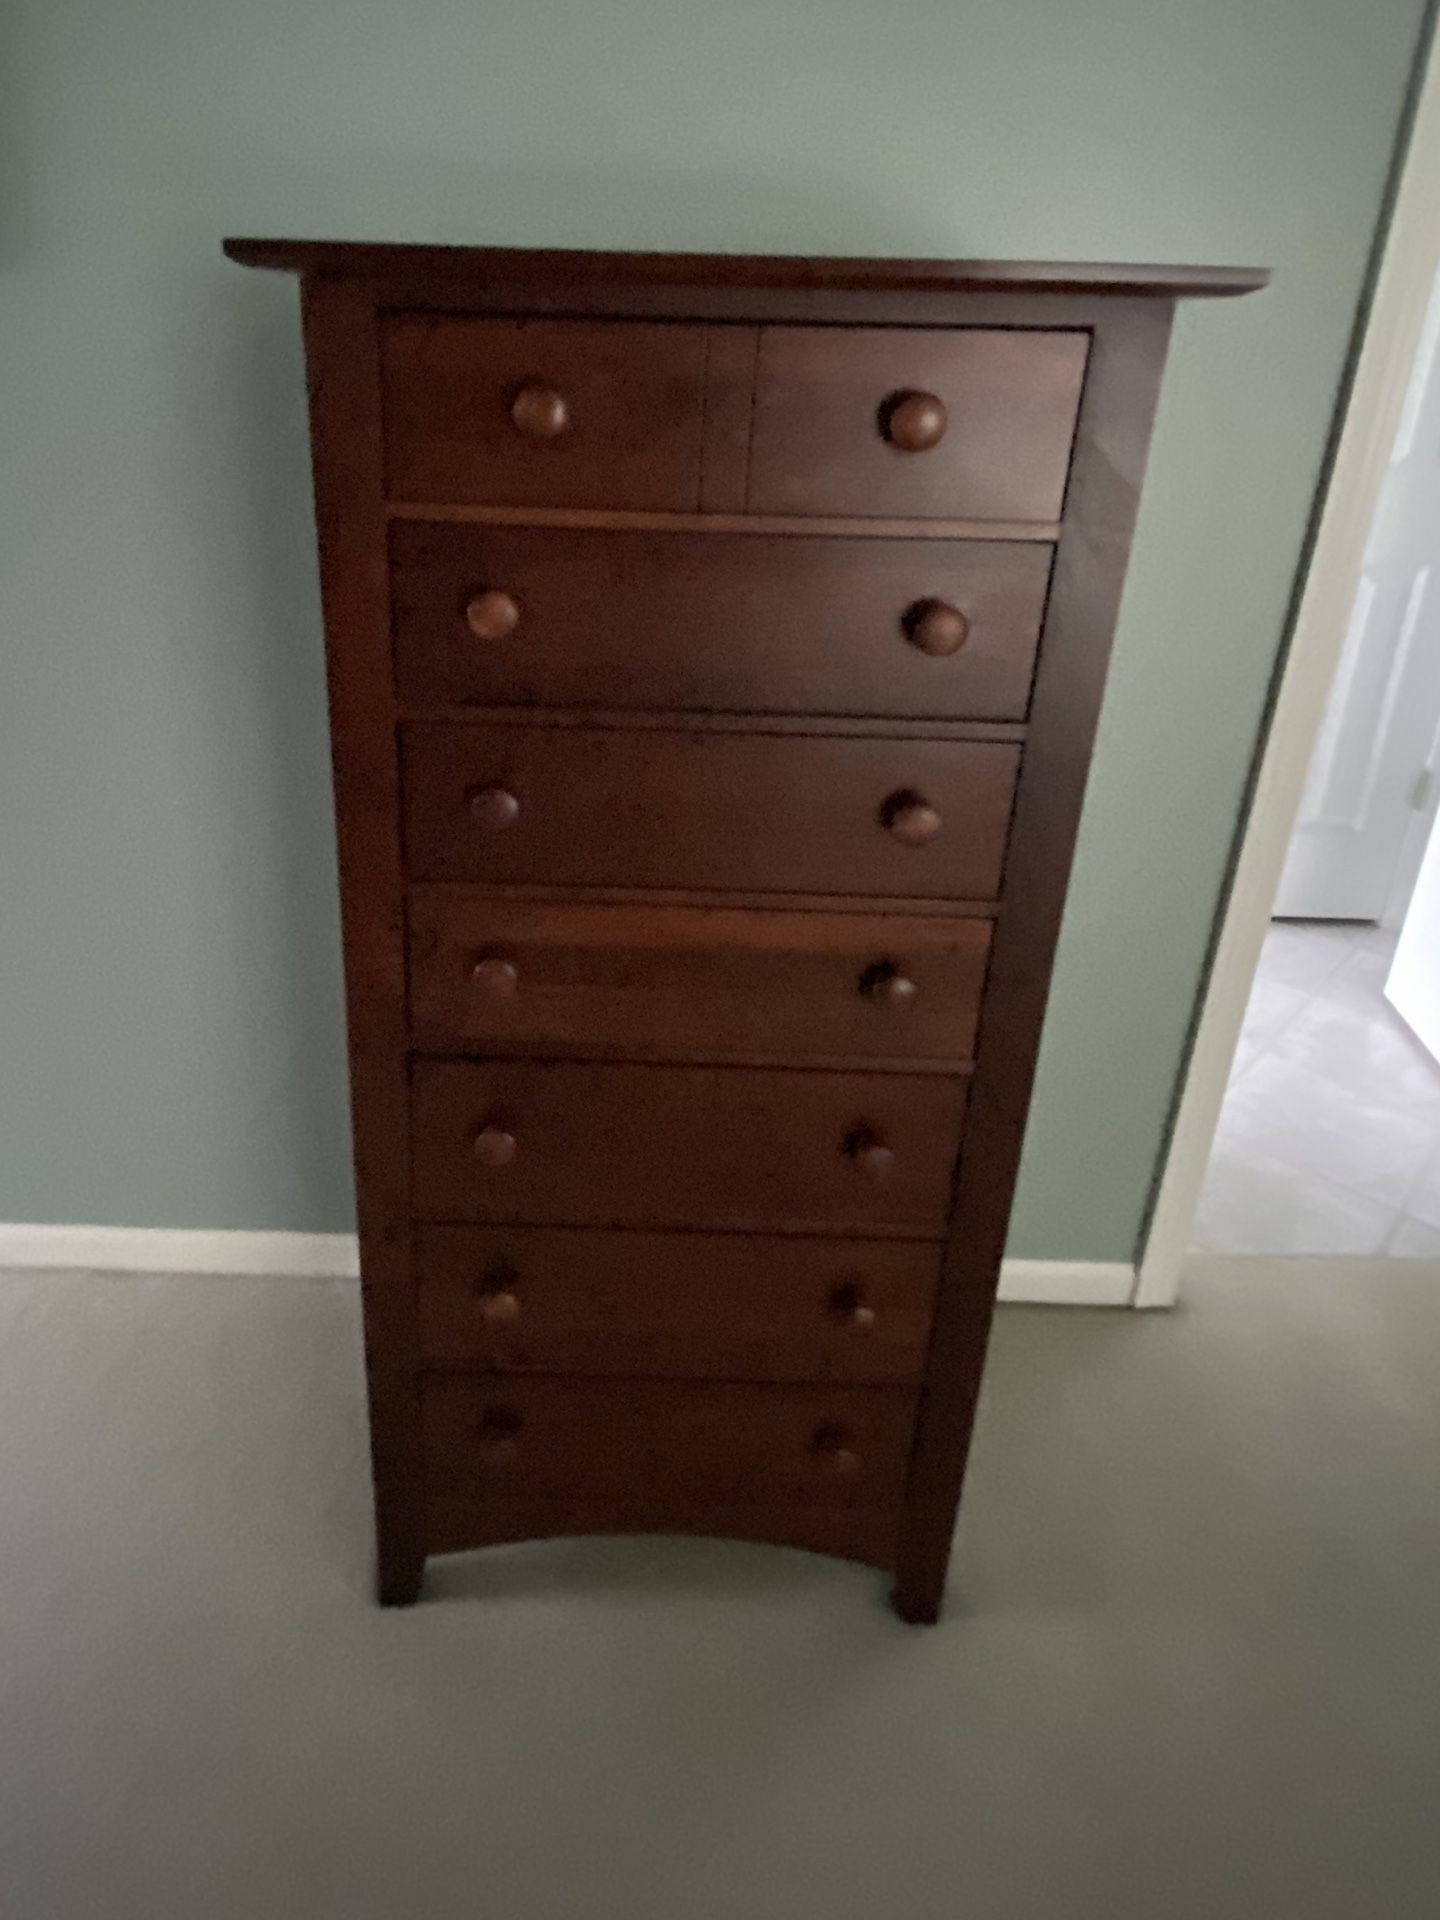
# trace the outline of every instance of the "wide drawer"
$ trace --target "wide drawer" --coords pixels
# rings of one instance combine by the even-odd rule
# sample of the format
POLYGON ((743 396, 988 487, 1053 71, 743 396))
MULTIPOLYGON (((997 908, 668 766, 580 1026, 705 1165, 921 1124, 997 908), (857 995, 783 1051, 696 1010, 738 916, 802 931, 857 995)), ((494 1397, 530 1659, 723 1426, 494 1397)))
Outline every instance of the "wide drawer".
POLYGON ((968 518, 1048 522, 1061 514, 1088 348, 1088 334, 1079 331, 774 327, 760 336, 747 503, 753 512, 968 518))
POLYGON ((392 499, 423 502, 695 510, 699 491, 706 329, 695 325, 500 319, 396 313, 381 321, 381 362, 387 490, 392 499))
POLYGON ((896 1388, 555 1379, 428 1374, 422 1384, 425 1478, 431 1493, 570 1505, 622 1506, 639 1498, 679 1514, 687 1504, 813 1504, 824 1507, 894 1508, 903 1494, 915 1409, 913 1394, 896 1388))
POLYGON ((392 595, 397 682, 403 702, 465 703, 1019 719, 1026 713, 1053 549, 1021 543, 617 532, 402 522, 391 529, 392 595))
POLYGON ((430 1364, 469 1363, 500 1371, 786 1380, 905 1381, 921 1376, 938 1280, 940 1249, 924 1243, 868 1241, 862 1244, 801 1238, 520 1227, 486 1228, 427 1225, 418 1230, 417 1251, 421 1349, 430 1364))
POLYGON ((543 903, 426 890, 413 893, 409 904, 410 1006, 415 1043, 425 1049, 647 1057, 805 1056, 863 1060, 970 1060, 991 940, 989 921, 935 916, 543 903))
POLYGON ((923 740, 479 724, 410 726, 404 736, 405 846, 412 877, 516 883, 986 899, 997 895, 1020 749, 1008 744, 923 740))
POLYGON ((944 1076, 540 1062, 420 1060, 412 1081, 414 1184, 419 1215, 433 1221, 693 1227, 820 1234, 943 1235, 967 1084, 944 1076))

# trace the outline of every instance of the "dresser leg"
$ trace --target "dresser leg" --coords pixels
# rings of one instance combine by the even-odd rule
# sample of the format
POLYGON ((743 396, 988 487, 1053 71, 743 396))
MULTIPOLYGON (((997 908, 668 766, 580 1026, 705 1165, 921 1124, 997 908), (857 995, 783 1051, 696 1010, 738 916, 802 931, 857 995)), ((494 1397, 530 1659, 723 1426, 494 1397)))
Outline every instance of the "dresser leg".
POLYGON ((423 1582, 425 1558, 409 1541, 387 1542, 382 1534, 378 1544, 377 1565, 377 1598, 382 1607, 404 1607, 412 1605, 418 1600, 423 1582))
POLYGON ((905 1622, 916 1625, 935 1625, 940 1618, 943 1596, 943 1571, 938 1581, 901 1573, 892 1592, 892 1603, 897 1614, 905 1622))

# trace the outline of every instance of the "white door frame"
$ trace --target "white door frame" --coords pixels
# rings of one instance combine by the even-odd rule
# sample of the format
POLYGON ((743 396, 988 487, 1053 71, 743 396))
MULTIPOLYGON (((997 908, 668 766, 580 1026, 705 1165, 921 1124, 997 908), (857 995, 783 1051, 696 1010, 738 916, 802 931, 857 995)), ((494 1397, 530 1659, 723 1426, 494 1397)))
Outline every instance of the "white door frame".
POLYGON ((1315 541, 1218 939, 1133 1296, 1136 1307, 1173 1305, 1190 1241, 1213 1139, 1271 911, 1359 583, 1367 540, 1398 428, 1432 288, 1440 271, 1440 42, 1438 36, 1429 49, 1392 216, 1315 541))

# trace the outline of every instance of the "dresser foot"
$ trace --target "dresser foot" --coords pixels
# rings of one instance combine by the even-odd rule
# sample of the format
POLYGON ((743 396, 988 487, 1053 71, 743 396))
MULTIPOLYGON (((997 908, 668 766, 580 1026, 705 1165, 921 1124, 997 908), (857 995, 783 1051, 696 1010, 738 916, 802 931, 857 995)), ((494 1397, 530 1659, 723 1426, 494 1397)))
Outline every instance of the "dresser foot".
POLYGON ((908 1626, 934 1626, 941 1615, 941 1596, 927 1592, 922 1593, 898 1583, 890 1599, 895 1610, 908 1626))
POLYGON ((377 1567, 377 1596, 380 1606, 388 1608, 413 1606, 419 1598, 423 1581, 424 1557, 408 1552, 386 1552, 382 1546, 377 1567))

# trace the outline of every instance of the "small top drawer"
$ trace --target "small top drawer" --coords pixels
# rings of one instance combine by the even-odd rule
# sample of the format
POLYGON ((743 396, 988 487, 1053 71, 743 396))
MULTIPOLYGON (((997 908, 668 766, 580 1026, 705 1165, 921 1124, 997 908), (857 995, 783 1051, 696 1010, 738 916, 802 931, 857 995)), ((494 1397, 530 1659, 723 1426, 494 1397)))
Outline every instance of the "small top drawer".
POLYGON ((386 480, 391 499, 446 503, 692 511, 698 506, 706 329, 693 325, 498 319, 400 313, 382 321, 381 347, 386 480))
POLYGON ((1088 349, 1088 335, 1080 331, 775 327, 762 330, 757 369, 748 504, 756 513, 955 518, 1049 522, 1060 516, 1088 349))

